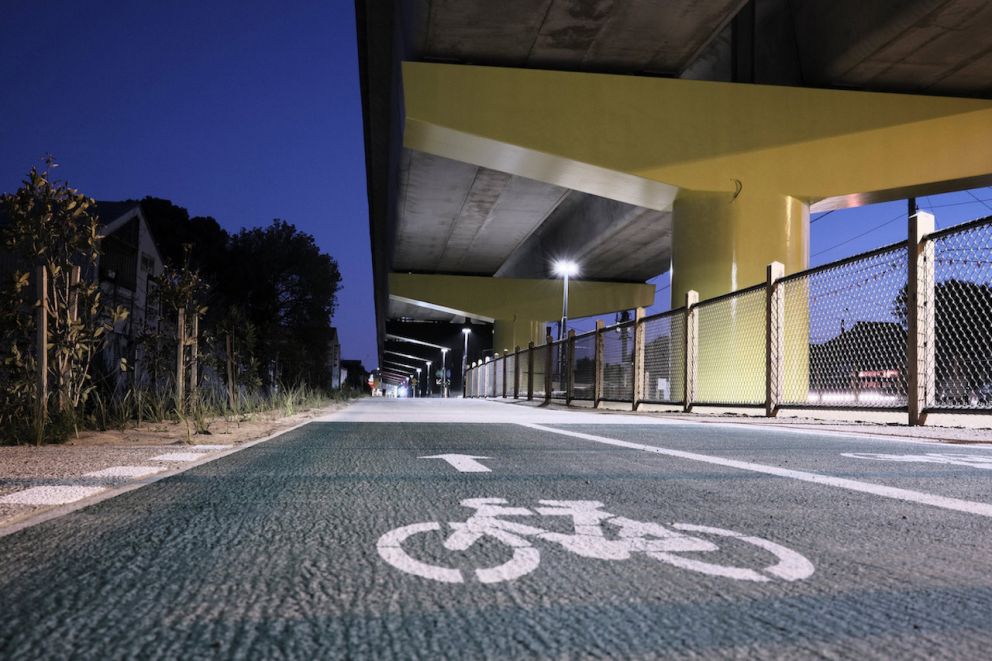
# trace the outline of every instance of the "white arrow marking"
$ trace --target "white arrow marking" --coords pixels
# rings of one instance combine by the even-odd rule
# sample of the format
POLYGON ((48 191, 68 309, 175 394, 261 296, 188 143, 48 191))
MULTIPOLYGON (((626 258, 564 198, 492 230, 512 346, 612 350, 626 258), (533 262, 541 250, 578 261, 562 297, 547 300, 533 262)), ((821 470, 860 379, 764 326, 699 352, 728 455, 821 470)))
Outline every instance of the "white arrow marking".
POLYGON ((480 459, 488 459, 491 457, 456 454, 443 454, 439 455, 418 457, 421 459, 441 459, 449 463, 460 472, 492 472, 489 468, 475 460, 480 459))

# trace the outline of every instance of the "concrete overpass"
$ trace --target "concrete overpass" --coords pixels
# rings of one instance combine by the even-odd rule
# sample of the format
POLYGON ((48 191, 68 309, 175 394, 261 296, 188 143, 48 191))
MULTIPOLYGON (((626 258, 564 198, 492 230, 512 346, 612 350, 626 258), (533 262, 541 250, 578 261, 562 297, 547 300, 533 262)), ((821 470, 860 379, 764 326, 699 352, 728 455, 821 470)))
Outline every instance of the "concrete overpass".
POLYGON ((574 317, 651 304, 654 291, 643 281, 673 268, 673 306, 692 288, 705 298, 759 282, 769 261, 784 262, 788 274, 808 265, 808 212, 992 183, 992 152, 978 147, 992 141, 992 51, 984 37, 992 26, 992 6, 973 0, 856 1, 707 0, 688 3, 552 0, 493 3, 481 0, 356 2, 357 8, 379 343, 391 320, 494 323, 496 351, 543 336, 543 324, 561 314, 556 283, 548 282, 550 260, 564 256, 582 261, 584 279, 570 301, 574 317))

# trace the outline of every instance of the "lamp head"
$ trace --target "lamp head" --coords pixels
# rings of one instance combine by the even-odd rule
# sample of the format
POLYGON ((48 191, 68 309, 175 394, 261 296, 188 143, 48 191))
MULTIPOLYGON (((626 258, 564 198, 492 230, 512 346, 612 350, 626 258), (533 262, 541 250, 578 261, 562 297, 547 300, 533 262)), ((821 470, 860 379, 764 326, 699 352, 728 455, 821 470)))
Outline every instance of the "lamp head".
POLYGON ((556 260, 553 265, 554 271, 557 275, 573 277, 579 273, 579 267, 576 262, 568 260, 556 260))

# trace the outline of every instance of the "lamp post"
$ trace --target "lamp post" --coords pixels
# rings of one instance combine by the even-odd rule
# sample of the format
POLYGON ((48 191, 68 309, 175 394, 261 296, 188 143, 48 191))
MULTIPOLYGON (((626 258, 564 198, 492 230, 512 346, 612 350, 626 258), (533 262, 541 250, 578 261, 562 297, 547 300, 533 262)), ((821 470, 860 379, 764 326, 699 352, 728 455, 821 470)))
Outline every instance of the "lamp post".
POLYGON ((421 378, 420 373, 421 375, 421 368, 416 368, 417 378, 417 386, 419 387, 414 389, 415 395, 419 397, 421 393, 416 392, 418 389, 422 391, 421 378))
POLYGON ((431 369, 432 361, 425 361, 427 366, 427 377, 425 380, 428 387, 428 398, 432 397, 432 384, 431 380, 432 378, 431 369))
POLYGON ((471 329, 467 328, 463 328, 462 330, 464 337, 464 344, 462 366, 462 371, 463 399, 466 395, 467 388, 466 387, 467 365, 467 356, 469 335, 471 334, 471 329))
POLYGON ((450 349, 444 348, 441 349, 442 355, 441 386, 442 393, 441 394, 442 398, 447 398, 448 394, 446 372, 446 355, 449 350, 450 349))
POLYGON ((572 261, 563 260, 559 260, 554 263, 554 272, 563 277, 563 301, 562 316, 559 331, 559 340, 563 340, 566 336, 566 329, 568 313, 568 291, 569 277, 577 275, 579 271, 578 264, 572 261))

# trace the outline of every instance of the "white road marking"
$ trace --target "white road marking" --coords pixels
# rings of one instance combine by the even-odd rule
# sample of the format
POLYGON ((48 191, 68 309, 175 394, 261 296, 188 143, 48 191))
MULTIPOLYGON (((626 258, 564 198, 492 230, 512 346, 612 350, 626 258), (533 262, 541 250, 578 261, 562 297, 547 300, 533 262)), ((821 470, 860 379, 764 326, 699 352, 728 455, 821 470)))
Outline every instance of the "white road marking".
POLYGON ((150 460, 155 461, 178 462, 189 462, 201 460, 205 455, 203 453, 189 452, 174 452, 151 457, 150 460))
POLYGON ((482 459, 488 459, 491 457, 456 454, 442 454, 440 455, 427 456, 417 457, 420 459, 440 459, 447 462, 456 469, 461 472, 492 472, 489 468, 475 460, 482 459))
POLYGON ((637 450, 694 461, 776 476, 899 500, 988 517, 992 517, 992 505, 932 494, 821 474, 784 468, 643 444, 529 423, 517 423, 525 427, 549 433, 569 436, 616 447, 637 450))
POLYGON ((63 486, 38 486, 9 494, 0 498, 0 503, 7 504, 36 506, 45 505, 60 505, 75 502, 104 491, 103 487, 63 486))
POLYGON ((992 470, 992 456, 973 455, 958 453, 927 453, 919 455, 904 455, 877 453, 841 453, 841 456, 850 458, 907 463, 928 463, 957 465, 992 470))
POLYGON ((106 469, 85 473, 83 477, 106 478, 140 478, 155 474, 165 469, 158 466, 115 466, 106 469))
MULTIPOLYGON (((464 552, 485 536, 513 548, 512 558, 498 566, 473 569, 479 583, 488 584, 515 580, 537 569, 541 559, 540 551, 530 543, 529 537, 558 544, 567 551, 585 558, 610 561, 623 561, 638 553, 680 568, 708 575, 748 581, 765 582, 776 578, 788 581, 802 580, 814 574, 814 566, 801 554, 771 541, 725 529, 675 522, 670 529, 657 523, 632 520, 606 512, 600 501, 574 501, 540 500, 541 507, 531 509, 508 506, 507 499, 483 497, 462 500, 461 505, 476 511, 465 522, 448 522, 452 531, 443 543, 443 549, 464 552), (776 564, 757 569, 708 562, 679 554, 718 551, 719 547, 710 541, 676 531, 686 531, 735 539, 759 547, 777 558, 776 564), (573 521, 573 533, 553 532, 502 517, 535 516, 568 517, 573 521), (604 523, 619 529, 617 538, 606 537, 604 523)), ((432 521, 405 525, 383 534, 377 542, 377 551, 381 558, 401 571, 444 583, 465 583, 466 579, 461 570, 424 563, 409 555, 402 547, 404 540, 421 533, 441 531, 442 524, 432 521)))

